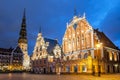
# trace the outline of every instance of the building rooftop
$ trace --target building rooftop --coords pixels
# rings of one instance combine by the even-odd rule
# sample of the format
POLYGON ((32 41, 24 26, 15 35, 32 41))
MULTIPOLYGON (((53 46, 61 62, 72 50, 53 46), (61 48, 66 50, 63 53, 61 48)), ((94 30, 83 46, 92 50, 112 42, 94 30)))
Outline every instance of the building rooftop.
POLYGON ((114 49, 118 49, 118 47, 107 37, 104 33, 99 31, 98 29, 94 29, 94 33, 95 31, 96 33, 97 34, 99 39, 100 39, 100 42, 102 42, 104 46, 109 47, 114 49))
POLYGON ((52 51, 53 51, 54 47, 58 44, 58 41, 53 39, 45 38, 44 37, 45 42, 49 42, 49 47, 48 45, 47 51, 50 55, 54 55, 52 51))

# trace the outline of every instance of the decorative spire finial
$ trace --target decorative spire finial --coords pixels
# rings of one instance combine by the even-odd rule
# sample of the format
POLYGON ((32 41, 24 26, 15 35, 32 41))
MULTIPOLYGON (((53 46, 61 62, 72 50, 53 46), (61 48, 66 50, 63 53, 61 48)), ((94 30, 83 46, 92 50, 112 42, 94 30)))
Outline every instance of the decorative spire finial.
POLYGON ((68 29, 68 22, 66 24, 68 29))
POLYGON ((26 11, 25 7, 24 9, 23 18, 25 18, 26 11))
POLYGON ((84 11, 83 18, 86 18, 86 15, 84 11))

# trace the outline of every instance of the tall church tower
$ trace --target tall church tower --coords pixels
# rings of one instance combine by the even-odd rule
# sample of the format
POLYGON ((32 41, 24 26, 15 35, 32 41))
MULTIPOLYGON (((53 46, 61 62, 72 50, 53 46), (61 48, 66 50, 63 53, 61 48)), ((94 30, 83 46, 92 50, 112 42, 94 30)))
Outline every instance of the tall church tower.
POLYGON ((19 35, 18 44, 22 50, 24 55, 23 59, 23 63, 24 69, 28 69, 29 68, 30 58, 28 54, 28 50, 27 37, 26 24, 26 19, 25 12, 25 8, 24 10, 23 17, 21 25, 21 29, 19 35))

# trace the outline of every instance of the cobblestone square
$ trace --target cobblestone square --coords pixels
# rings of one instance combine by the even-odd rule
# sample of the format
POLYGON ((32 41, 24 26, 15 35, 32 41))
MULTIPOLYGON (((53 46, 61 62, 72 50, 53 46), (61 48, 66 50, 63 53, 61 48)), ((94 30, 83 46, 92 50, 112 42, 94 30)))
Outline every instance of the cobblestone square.
POLYGON ((101 77, 94 76, 90 75, 46 75, 34 74, 20 73, 10 73, 8 74, 0 74, 0 80, 120 80, 120 74, 107 74, 101 75, 101 77))

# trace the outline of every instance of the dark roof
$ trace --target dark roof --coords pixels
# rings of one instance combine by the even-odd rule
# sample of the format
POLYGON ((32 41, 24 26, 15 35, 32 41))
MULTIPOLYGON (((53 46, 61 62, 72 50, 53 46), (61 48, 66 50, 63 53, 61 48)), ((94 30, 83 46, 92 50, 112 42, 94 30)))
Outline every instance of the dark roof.
POLYGON ((100 40, 103 44, 103 46, 109 47, 114 49, 118 49, 118 47, 116 47, 116 46, 104 33, 99 31, 98 29, 94 29, 94 33, 95 31, 97 35, 100 40))
POLYGON ((45 42, 49 42, 49 45, 47 49, 48 54, 53 55, 54 55, 53 52, 53 50, 56 45, 57 43, 58 45, 58 41, 56 40, 51 39, 47 38, 44 38, 45 42))
POLYGON ((20 47, 18 45, 14 50, 14 52, 19 53, 23 53, 20 47))
POLYGON ((4 48, 0 48, 0 52, 12 52, 13 48, 8 48, 10 49, 4 48))

